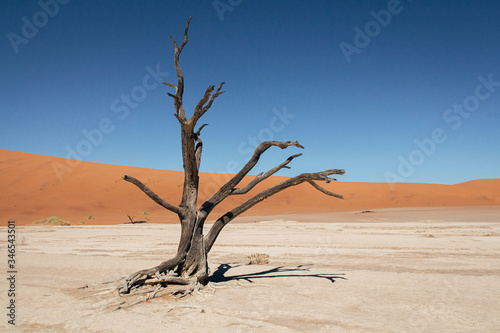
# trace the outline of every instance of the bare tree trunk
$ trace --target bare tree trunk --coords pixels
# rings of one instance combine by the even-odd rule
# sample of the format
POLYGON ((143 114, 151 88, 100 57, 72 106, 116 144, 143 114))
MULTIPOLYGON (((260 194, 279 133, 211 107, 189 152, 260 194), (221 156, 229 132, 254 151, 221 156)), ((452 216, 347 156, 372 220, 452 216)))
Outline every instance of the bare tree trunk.
POLYGON ((184 79, 179 62, 179 56, 188 41, 187 35, 191 17, 185 27, 183 43, 179 46, 171 36, 175 51, 174 60, 177 76, 177 84, 169 83, 164 84, 175 89, 175 94, 167 94, 174 99, 175 115, 180 124, 184 179, 182 198, 178 206, 173 205, 161 198, 140 181, 133 177, 125 175, 123 179, 135 185, 156 203, 178 215, 181 226, 180 240, 176 255, 152 268, 139 271, 129 276, 118 289, 121 295, 144 294, 143 301, 166 294, 186 295, 204 286, 209 275, 207 256, 223 227, 239 215, 265 199, 289 187, 307 182, 324 194, 343 199, 340 195, 331 192, 318 185, 315 181, 330 181, 335 179, 328 177, 333 174, 343 174, 344 170, 332 169, 315 173, 305 173, 286 180, 259 193, 220 217, 216 220, 206 236, 203 232, 205 221, 214 208, 229 196, 248 193, 258 184, 283 168, 291 168, 287 165, 302 154, 292 155, 285 161, 266 172, 260 174, 244 187, 238 188, 239 184, 257 163, 263 153, 273 146, 283 149, 290 147, 303 148, 297 141, 293 142, 266 141, 260 144, 244 167, 197 209, 199 181, 199 172, 203 143, 201 139, 201 130, 207 125, 205 124, 195 130, 198 121, 210 108, 214 100, 224 92, 220 90, 224 83, 220 84, 216 90, 214 86, 209 86, 195 108, 191 118, 187 118, 183 105, 184 79), (171 285, 183 285, 183 288, 171 289, 171 285), (156 289, 150 289, 150 285, 156 285, 156 289))

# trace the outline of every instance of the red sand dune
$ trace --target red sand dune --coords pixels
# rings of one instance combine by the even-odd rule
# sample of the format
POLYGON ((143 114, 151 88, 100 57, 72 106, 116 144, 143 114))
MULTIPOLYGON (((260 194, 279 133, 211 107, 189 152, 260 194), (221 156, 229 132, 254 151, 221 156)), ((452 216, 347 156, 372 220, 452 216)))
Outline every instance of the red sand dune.
MULTIPOLYGON (((176 222, 177 218, 174 214, 160 207, 133 185, 120 178, 125 174, 137 177, 161 197, 173 204, 179 203, 182 191, 183 173, 179 172, 101 164, 68 160, 59 158, 4 150, 0 150, 0 181, 2 185, 2 191, 0 195, 0 225, 6 226, 8 220, 16 220, 17 225, 25 225, 39 219, 54 216, 77 223, 82 219, 87 224, 115 224, 128 222, 127 214, 141 220, 143 211, 148 210, 151 222, 176 222), (64 173, 59 179, 53 167, 66 168, 64 173), (87 215, 92 215, 95 219, 87 220, 87 215)), ((286 190, 262 202, 245 213, 246 217, 290 213, 372 210, 379 208, 408 207, 475 206, 487 206, 500 205, 500 178, 471 181, 454 185, 407 183, 388 184, 384 183, 363 183, 335 182, 323 184, 326 189, 344 196, 346 200, 341 200, 322 194, 307 183, 286 190)), ((264 188, 281 181, 285 177, 271 177, 248 194, 230 197, 216 208, 210 218, 215 219, 230 209, 264 188)), ((200 201, 205 200, 232 176, 219 174, 201 174, 200 201)), ((242 182, 247 183, 253 176, 249 176, 242 182)))

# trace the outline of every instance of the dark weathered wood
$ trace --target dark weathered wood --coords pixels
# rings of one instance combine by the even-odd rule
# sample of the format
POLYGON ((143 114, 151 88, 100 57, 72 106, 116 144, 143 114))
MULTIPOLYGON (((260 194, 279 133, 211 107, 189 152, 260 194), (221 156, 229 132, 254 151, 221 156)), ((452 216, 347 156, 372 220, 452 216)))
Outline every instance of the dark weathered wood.
POLYGON ((344 170, 332 169, 315 173, 306 173, 293 177, 262 191, 220 217, 205 236, 203 230, 206 219, 216 206, 229 197, 248 193, 257 185, 283 168, 291 168, 287 165, 302 154, 292 155, 283 162, 264 173, 259 174, 245 186, 237 187, 258 162, 262 154, 272 147, 284 149, 289 147, 304 148, 296 141, 265 141, 258 145, 253 154, 243 168, 198 208, 199 173, 203 143, 201 139, 201 131, 207 124, 202 125, 196 130, 197 122, 212 106, 215 99, 225 92, 222 89, 224 82, 220 83, 217 89, 213 85, 208 87, 194 109, 192 116, 188 118, 183 107, 184 78, 179 61, 180 55, 188 41, 188 31, 191 18, 189 18, 185 28, 183 41, 179 47, 174 38, 170 37, 174 46, 174 61, 177 77, 177 83, 163 83, 169 87, 175 89, 175 94, 167 93, 174 100, 175 118, 179 121, 181 132, 181 142, 184 173, 184 182, 182 195, 179 206, 173 205, 162 199, 144 184, 135 178, 127 175, 122 178, 135 185, 156 203, 180 216, 181 233, 176 255, 154 267, 136 272, 128 277, 118 289, 121 295, 146 294, 142 299, 119 308, 131 306, 166 293, 165 284, 185 285, 184 289, 178 289, 170 293, 183 296, 201 287, 206 283, 209 272, 207 261, 207 256, 223 227, 236 217, 267 198, 287 188, 306 182, 324 194, 339 198, 343 197, 327 190, 315 183, 315 181, 331 182, 331 174, 343 174, 344 170), (157 288, 140 289, 152 284, 158 284, 157 288))
POLYGON ((258 175, 249 183, 244 187, 242 188, 237 189, 233 189, 232 193, 230 193, 234 195, 237 194, 246 194, 252 189, 259 183, 264 180, 268 178, 275 173, 284 168, 290 168, 287 164, 291 162, 294 158, 301 156, 303 154, 297 154, 289 157, 286 161, 275 167, 265 173, 262 173, 258 175))
POLYGON ((194 123, 194 124, 203 116, 205 112, 209 110, 214 100, 223 93, 224 93, 224 91, 220 91, 224 83, 223 81, 219 86, 215 93, 212 94, 212 93, 216 86, 212 86, 208 87, 202 99, 200 100, 195 108, 193 115, 189 121, 194 123))
MULTIPOLYGON (((295 142, 289 141, 285 142, 273 141, 265 141, 258 146, 249 160, 238 173, 225 184, 201 206, 200 211, 205 211, 208 215, 213 209, 216 206, 230 195, 231 195, 235 188, 241 181, 253 168, 259 160, 261 155, 268 149, 273 146, 276 146, 282 149, 292 146, 303 148, 296 140, 295 142)), ((275 170, 275 172, 282 168, 275 170)))
POLYGON ((150 189, 144 184, 135 178, 130 176, 124 175, 123 179, 135 185, 140 189, 154 201, 158 204, 167 209, 177 214, 180 214, 181 212, 179 208, 170 204, 161 198, 150 189))
MULTIPOLYGON (((182 100, 183 96, 184 88, 184 79, 182 71, 180 66, 179 59, 181 53, 188 41, 188 30, 191 19, 190 17, 187 22, 184 33, 184 37, 183 41, 179 47, 172 36, 169 36, 174 45, 174 63, 176 70, 178 82, 175 86, 176 91, 176 95, 169 95, 174 98, 174 104, 178 117, 183 120, 187 120, 183 106, 182 100)), ((172 86, 172 84, 166 84, 172 86)))
POLYGON ((203 143, 200 136, 201 132, 201 130, 208 124, 203 124, 194 134, 194 138, 196 146, 195 147, 195 155, 197 167, 198 171, 199 171, 200 166, 201 162, 201 155, 202 151, 203 143))
MULTIPOLYGON (((313 173, 304 173, 295 177, 286 180, 259 193, 245 202, 234 208, 219 218, 212 226, 205 239, 207 253, 209 252, 223 227, 233 220, 236 217, 249 209, 258 203, 275 194, 287 188, 298 185, 304 182, 310 182, 314 180, 330 180, 328 176, 332 174, 344 174, 345 170, 334 169, 313 173)), ((323 189, 322 192, 329 195, 343 199, 343 197, 323 189)))
POLYGON ((128 219, 129 217, 130 222, 125 223, 128 224, 136 224, 147 223, 147 221, 145 220, 138 220, 140 221, 134 220, 134 216, 127 215, 128 219))
POLYGON ((344 199, 344 197, 342 195, 336 194, 327 190, 320 186, 316 183, 313 181, 309 181, 310 184, 317 189, 322 192, 326 194, 340 199, 344 199))

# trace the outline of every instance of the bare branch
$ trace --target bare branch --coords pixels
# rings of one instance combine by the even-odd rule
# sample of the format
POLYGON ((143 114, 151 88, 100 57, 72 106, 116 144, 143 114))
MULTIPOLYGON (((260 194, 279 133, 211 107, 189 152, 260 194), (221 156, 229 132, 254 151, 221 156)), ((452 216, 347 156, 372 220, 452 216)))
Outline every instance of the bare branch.
POLYGON ((201 132, 202 129, 206 126, 208 126, 208 124, 203 124, 195 133, 196 136, 199 136, 201 132))
POLYGON ((173 37, 171 36, 169 36, 172 41, 174 45, 174 48, 177 49, 178 49, 178 46, 175 41, 173 37))
POLYGON ((332 196, 340 199, 344 199, 344 197, 343 196, 329 191, 320 186, 316 183, 313 181, 309 181, 310 184, 318 190, 330 196, 332 196))
MULTIPOLYGON (((206 251, 209 252, 218 235, 224 226, 236 217, 249 209, 258 203, 275 194, 289 187, 295 186, 304 182, 309 182, 315 180, 324 180, 329 179, 328 176, 332 174, 344 174, 344 170, 334 169, 330 169, 322 172, 314 173, 304 173, 295 177, 288 179, 265 190, 259 193, 245 202, 226 213, 215 222, 208 233, 205 237, 206 251)), ((337 198, 341 197, 323 189, 319 191, 329 194, 330 193, 337 198)))
POLYGON ((140 189, 154 201, 158 204, 167 209, 179 215, 181 214, 181 212, 180 208, 172 205, 162 199, 144 184, 135 178, 130 176, 124 175, 123 179, 135 185, 140 189))
POLYGON ((195 149, 195 155, 197 167, 198 171, 199 170, 201 162, 201 156, 203 144, 201 139, 200 136, 201 131, 204 127, 208 125, 209 124, 203 124, 194 134, 194 139, 196 144, 195 149))
POLYGON ((200 100, 195 108, 193 116, 193 118, 196 118, 195 122, 196 121, 202 116, 201 112, 203 107, 207 102, 209 99, 211 95, 211 94, 215 88, 216 87, 212 85, 207 88, 204 95, 200 100))
POLYGON ((190 121, 195 125, 198 120, 209 110, 214 100, 224 92, 220 91, 225 82, 222 82, 214 93, 212 94, 216 86, 209 86, 206 90, 205 94, 200 100, 195 108, 193 115, 190 121))
POLYGON ((225 92, 223 91, 221 91, 222 86, 226 83, 225 82, 221 82, 215 93, 210 96, 210 100, 208 102, 202 110, 202 115, 210 108, 214 100, 219 96, 225 92))
MULTIPOLYGON (((186 123, 188 122, 184 109, 183 104, 184 79, 179 60, 180 55, 184 47, 188 41, 188 30, 191 18, 191 16, 187 22, 184 34, 184 38, 182 43, 179 47, 174 38, 170 36, 174 46, 175 51, 174 54, 174 62, 177 75, 178 83, 176 84, 165 82, 163 84, 176 89, 175 95, 168 93, 168 95, 174 99, 174 106, 176 110, 177 117, 179 121, 186 123)), ((219 91, 224 83, 221 83, 215 93, 211 94, 216 87, 213 86, 208 87, 203 97, 199 102, 189 123, 194 127, 197 121, 211 106, 214 99, 224 92, 219 91)))
POLYGON ((237 195, 241 194, 245 194, 248 192, 257 185, 257 184, 266 179, 283 168, 290 168, 286 165, 289 163, 295 158, 300 156, 303 154, 297 154, 289 157, 286 161, 264 173, 262 173, 258 175, 248 184, 245 187, 237 189, 234 189, 231 194, 237 195))
POLYGON ((190 22, 192 17, 189 17, 185 28, 184 37, 183 43, 181 44, 180 51, 182 51, 182 50, 188 41, 188 30, 190 22))
POLYGON ((294 146, 300 148, 304 148, 296 140, 295 142, 289 141, 285 142, 275 141, 265 141, 260 144, 255 150, 253 155, 243 168, 230 180, 224 185, 201 206, 200 211, 203 211, 207 215, 211 212, 213 208, 226 198, 232 193, 234 189, 240 182, 253 168, 257 163, 261 155, 268 149, 273 146, 276 146, 282 149, 284 149, 290 146, 294 146))
MULTIPOLYGON (((168 93, 166 94, 174 99, 174 105, 176 105, 176 111, 177 111, 179 107, 180 109, 180 101, 177 95, 174 95, 170 93, 168 93)), ((176 114, 178 114, 177 112, 176 114)))
POLYGON ((167 86, 174 87, 176 90, 174 101, 174 105, 178 116, 185 121, 186 119, 185 112, 183 108, 182 102, 184 87, 184 79, 182 71, 180 66, 179 59, 180 54, 188 41, 188 35, 187 35, 191 17, 190 17, 187 22, 185 29, 183 42, 180 47, 177 44, 172 36, 169 36, 173 43, 175 51, 174 54, 174 62, 176 70, 178 81, 177 85, 166 83, 167 86))
POLYGON ((184 120, 180 118, 177 114, 174 113, 173 115, 174 115, 181 125, 184 123, 184 120))
POLYGON ((175 84, 170 83, 166 82, 161 83, 165 85, 166 85, 175 89, 177 89, 177 85, 175 84))

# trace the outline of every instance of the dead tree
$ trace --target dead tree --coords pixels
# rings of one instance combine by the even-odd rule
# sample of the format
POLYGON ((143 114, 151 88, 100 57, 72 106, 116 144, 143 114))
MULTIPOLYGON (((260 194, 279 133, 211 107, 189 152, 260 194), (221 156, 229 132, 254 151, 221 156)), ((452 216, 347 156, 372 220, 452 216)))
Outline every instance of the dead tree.
POLYGON ((207 256, 222 229, 236 217, 265 199, 287 188, 306 182, 325 194, 343 199, 342 196, 331 192, 318 185, 315 181, 330 181, 335 179, 328 177, 333 174, 344 174, 344 170, 332 169, 314 173, 304 173, 275 185, 262 191, 218 218, 205 235, 204 224, 212 210, 224 200, 231 196, 244 194, 250 191, 258 184, 283 168, 289 168, 288 164, 301 154, 292 155, 285 161, 266 172, 258 175, 245 186, 238 187, 243 178, 251 171, 265 151, 272 147, 286 148, 291 146, 299 148, 303 148, 297 141, 291 142, 266 141, 260 144, 244 167, 198 208, 197 204, 199 184, 199 171, 203 144, 201 138, 201 131, 207 124, 196 127, 199 120, 211 107, 215 99, 221 95, 224 82, 217 87, 213 86, 208 87, 196 106, 191 117, 187 118, 183 105, 184 79, 179 60, 180 55, 188 41, 188 30, 191 18, 189 18, 185 28, 183 41, 179 46, 171 36, 174 47, 174 61, 177 77, 177 83, 163 83, 176 90, 174 94, 168 93, 173 99, 175 110, 174 116, 180 124, 184 178, 183 192, 180 204, 176 206, 161 198, 143 183, 134 177, 126 175, 122 178, 135 185, 158 204, 177 215, 181 225, 181 233, 176 255, 154 267, 136 272, 128 277, 118 288, 120 295, 143 294, 142 301, 167 294, 186 295, 206 285, 209 272, 207 261, 207 256))

